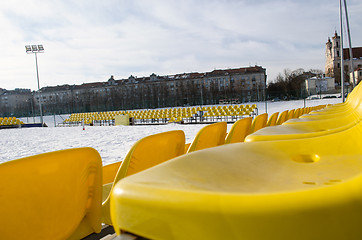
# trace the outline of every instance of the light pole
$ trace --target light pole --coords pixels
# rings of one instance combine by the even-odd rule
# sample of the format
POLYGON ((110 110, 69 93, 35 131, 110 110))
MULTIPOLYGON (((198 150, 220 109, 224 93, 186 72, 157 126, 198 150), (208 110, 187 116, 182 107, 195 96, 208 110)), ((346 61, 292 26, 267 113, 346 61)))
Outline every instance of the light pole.
POLYGON ((37 53, 42 53, 44 52, 44 48, 43 45, 27 45, 25 46, 26 50, 26 53, 29 54, 33 53, 35 54, 36 68, 37 79, 38 89, 39 108, 40 110, 40 119, 42 127, 43 127, 43 117, 41 101, 40 90, 39 76, 38 69, 37 53))

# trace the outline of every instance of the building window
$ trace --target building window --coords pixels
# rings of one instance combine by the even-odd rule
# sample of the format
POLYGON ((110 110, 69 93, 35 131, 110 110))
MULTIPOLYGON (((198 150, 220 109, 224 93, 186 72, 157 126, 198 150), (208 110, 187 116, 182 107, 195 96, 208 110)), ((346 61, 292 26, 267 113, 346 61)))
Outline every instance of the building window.
POLYGON ((340 54, 338 50, 337 53, 337 57, 340 57, 340 54))
POLYGON ((337 68, 340 68, 340 63, 337 63, 337 68))

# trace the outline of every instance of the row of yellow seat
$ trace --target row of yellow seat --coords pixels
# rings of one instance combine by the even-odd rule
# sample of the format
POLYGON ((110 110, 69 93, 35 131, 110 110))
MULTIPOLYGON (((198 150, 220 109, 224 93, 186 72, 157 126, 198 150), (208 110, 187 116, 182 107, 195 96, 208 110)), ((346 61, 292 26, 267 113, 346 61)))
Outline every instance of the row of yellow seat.
MULTIPOLYGON (((229 105, 219 106, 205 107, 201 108, 200 117, 201 117, 203 122, 213 121, 217 120, 226 121, 234 121, 240 118, 242 118, 246 116, 252 116, 257 115, 257 108, 256 104, 248 105, 250 104, 246 105, 229 105)), ((177 115, 179 116, 172 116, 169 121, 170 122, 179 122, 187 120, 189 120, 187 114, 186 116, 182 115, 177 115)))
POLYGON ((119 162, 102 167, 100 156, 96 150, 88 148, 72 149, 43 154, 0 164, 0 185, 1 193, 7 198, 0 198, 0 224, 4 227, 0 228, 0 236, 6 239, 80 239, 94 232, 100 232, 102 222, 110 225, 116 224, 118 232, 118 216, 111 216, 111 209, 117 209, 112 202, 112 193, 119 180, 181 155, 228 143, 241 142, 247 134, 255 131, 266 124, 259 124, 267 114, 257 116, 253 121, 251 117, 240 120, 233 125, 230 132, 226 135, 226 122, 222 122, 208 125, 199 131, 191 145, 186 145, 184 132, 179 130, 161 133, 146 137, 140 140, 131 148, 123 162, 119 162), (21 199, 26 199, 26 203, 21 199))
POLYGON ((232 126, 229 132, 226 137, 226 122, 211 124, 207 126, 200 130, 192 144, 186 144, 186 152, 187 152, 218 146, 223 144, 227 144, 240 142, 244 142, 244 140, 248 135, 257 131, 265 127, 275 126, 280 125, 289 120, 301 117, 302 115, 307 114, 312 111, 316 111, 324 108, 327 105, 320 105, 318 106, 294 109, 290 110, 286 110, 279 115, 279 111, 273 114, 268 118, 268 113, 261 114, 257 116, 253 119, 252 117, 243 118, 235 122, 232 126), (200 140, 201 137, 204 140, 200 140))
POLYGON ((113 111, 111 112, 100 112, 80 113, 72 113, 68 118, 64 120, 64 123, 78 123, 84 121, 85 124, 89 124, 93 122, 91 121, 107 121, 114 120, 117 115, 125 114, 128 112, 124 111, 113 111))
MULTIPOLYGON (((362 239, 362 231, 359 226, 362 219, 362 196, 361 192, 362 180, 362 108, 362 88, 359 84, 349 96, 347 102, 314 109, 298 109, 267 118, 266 114, 260 114, 252 122, 250 132, 243 143, 225 144, 184 155, 119 181, 113 188, 111 196, 111 219, 116 232, 129 232, 145 238, 156 239, 294 239, 362 239), (272 127, 262 127, 266 124, 272 127)), ((237 131, 238 126, 236 122, 229 132, 237 131)), ((200 143, 209 139, 209 138, 200 139, 200 143)), ((239 120, 241 124, 247 120, 239 120)), ((210 130, 209 134, 217 132, 210 130)))
POLYGON ((185 108, 169 108, 165 109, 147 110, 140 110, 132 112, 130 115, 132 117, 136 120, 136 123, 146 123, 154 121, 159 122, 173 122, 177 119, 178 121, 182 121, 182 119, 195 117, 194 116, 198 113, 196 112, 201 111, 201 107, 189 107, 185 108))
POLYGON ((215 117, 219 118, 229 116, 234 117, 234 121, 238 117, 257 115, 257 104, 248 105, 229 105, 219 106, 199 107, 169 108, 163 109, 145 110, 100 112, 82 113, 72 113, 69 118, 64 120, 64 123, 80 123, 84 121, 85 124, 90 124, 94 121, 110 121, 115 120, 115 116, 120 115, 129 115, 130 118, 134 118, 137 123, 162 122, 173 122, 190 121, 197 116, 203 118, 203 120, 214 120, 215 117))
POLYGON ((24 123, 15 117, 0 117, 0 126, 4 126, 15 125, 24 124, 24 123))
POLYGON ((251 112, 257 108, 256 104, 252 105, 231 105, 203 107, 197 107, 175 108, 162 109, 152 110, 141 110, 135 111, 128 113, 132 117, 136 119, 170 119, 174 118, 175 119, 182 120, 185 118, 195 117, 195 114, 199 114, 201 112, 206 114, 221 111, 234 111, 238 110, 240 114, 243 110, 251 112))

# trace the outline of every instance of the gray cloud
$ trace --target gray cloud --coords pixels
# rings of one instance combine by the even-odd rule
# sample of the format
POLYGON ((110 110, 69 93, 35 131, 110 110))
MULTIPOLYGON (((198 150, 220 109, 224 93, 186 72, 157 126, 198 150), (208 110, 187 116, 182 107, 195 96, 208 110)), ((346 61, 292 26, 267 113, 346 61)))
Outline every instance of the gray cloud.
MULTIPOLYGON (((41 43, 45 45, 45 53, 39 56, 39 65, 41 85, 79 84, 84 82, 105 81, 112 75, 119 79, 130 75, 145 76, 154 72, 159 75, 195 71, 209 71, 215 68, 232 68, 257 64, 267 68, 270 81, 285 68, 315 68, 324 69, 324 45, 328 37, 333 35, 335 29, 339 30, 338 3, 325 0, 317 1, 280 0, 276 1, 205 0, 166 1, 126 0, 85 1, 24 1, 16 0, 3 3, 0 9, 0 25, 3 33, 0 42, 4 49, 0 59, 0 87, 10 89, 17 87, 36 89, 34 58, 25 54, 24 44, 41 43)), ((361 20, 362 2, 348 0, 353 41, 354 46, 361 46, 362 34, 359 30, 361 20)))

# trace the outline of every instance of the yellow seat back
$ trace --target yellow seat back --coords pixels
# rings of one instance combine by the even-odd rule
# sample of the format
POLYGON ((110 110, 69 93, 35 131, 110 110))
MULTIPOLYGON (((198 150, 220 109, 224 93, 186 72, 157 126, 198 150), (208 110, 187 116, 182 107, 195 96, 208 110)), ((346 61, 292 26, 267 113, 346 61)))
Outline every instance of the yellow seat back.
POLYGON ((225 139, 227 128, 227 123, 225 122, 220 122, 212 124, 206 126, 201 129, 200 130, 195 137, 194 141, 191 144, 187 152, 187 153, 203 149, 217 146, 221 145, 225 143, 225 139))
POLYGON ((264 114, 261 114, 255 117, 255 118, 252 123, 251 129, 251 133, 255 132, 260 129, 266 127, 267 122, 268 118, 268 114, 266 113, 262 113, 264 114))
POLYGON ((286 121, 288 116, 288 110, 283 111, 281 114, 280 114, 276 123, 276 125, 280 125, 286 121))
POLYGON ((47 153, 11 161, 0 164, 0 239, 80 239, 92 233, 101 231, 101 179, 102 161, 97 151, 91 148, 80 148, 47 153))
POLYGON ((293 110, 289 110, 288 115, 286 120, 290 120, 290 119, 294 118, 295 109, 291 109, 293 110))
POLYGON ((252 121, 252 117, 247 117, 249 118, 244 118, 237 121, 233 124, 226 138, 225 143, 226 144, 234 143, 239 142, 244 142, 245 137, 250 133, 250 130, 252 121))
POLYGON ((301 109, 299 108, 295 110, 292 118, 299 118, 301 114, 301 109))
POLYGON ((277 113, 272 114, 269 118, 267 122, 267 125, 265 126, 275 126, 278 118, 279 112, 275 112, 277 113))
POLYGON ((102 171, 103 175, 102 173, 103 178, 102 183, 105 184, 111 183, 113 182, 115 177, 122 162, 120 161, 121 162, 117 162, 103 166, 102 171))
MULTIPOLYGON (((176 130, 174 131, 170 131, 148 136, 136 142, 130 150, 121 165, 117 173, 111 186, 103 186, 105 192, 110 193, 117 182, 123 178, 142 171, 183 154, 184 154, 185 142, 185 133, 181 130, 176 130)), ((102 222, 111 225, 110 212, 110 194, 104 197, 104 199, 102 206, 102 222)), ((106 175, 103 179, 107 179, 106 175)))

